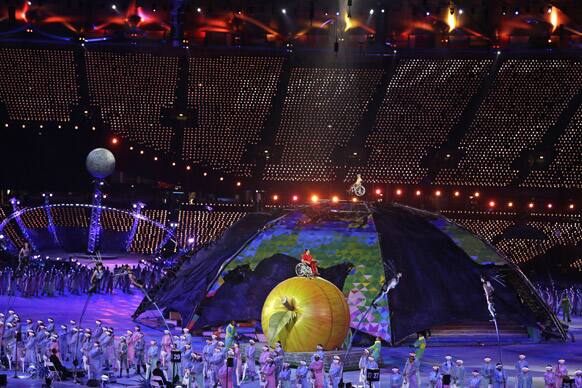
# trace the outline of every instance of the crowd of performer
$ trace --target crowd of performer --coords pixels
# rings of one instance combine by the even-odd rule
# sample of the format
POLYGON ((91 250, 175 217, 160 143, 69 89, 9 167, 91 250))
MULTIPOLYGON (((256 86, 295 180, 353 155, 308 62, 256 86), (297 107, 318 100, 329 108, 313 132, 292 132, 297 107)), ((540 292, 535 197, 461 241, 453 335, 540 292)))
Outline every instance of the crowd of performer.
MULTIPOLYGON (((187 328, 180 329, 178 336, 166 330, 160 339, 146 338, 139 325, 123 332, 105 325, 99 320, 91 323, 90 327, 80 327, 74 320, 58 324, 51 318, 40 320, 23 319, 12 309, 0 317, 0 327, 2 335, 2 349, 1 360, 6 367, 29 372, 50 366, 63 379, 75 377, 82 373, 85 379, 98 379, 141 375, 155 385, 162 386, 170 381, 187 388, 219 387, 228 388, 238 387, 244 382, 260 382, 265 388, 288 388, 293 387, 310 388, 339 387, 343 374, 343 362, 339 355, 334 355, 329 366, 324 365, 325 349, 319 344, 310 357, 300 360, 296 368, 292 368, 279 341, 273 345, 259 345, 252 339, 240 343, 236 325, 233 321, 225 328, 224 337, 213 335, 207 339, 201 351, 197 352, 193 349, 192 336, 187 328)), ((488 387, 499 388, 507 386, 509 372, 515 378, 517 388, 532 388, 532 377, 526 356, 521 354, 510 369, 492 361, 491 357, 484 358, 482 366, 475 369, 466 368, 463 361, 447 355, 442 363, 434 364, 423 386, 434 388, 451 387, 484 388, 488 387)), ((421 387, 420 362, 423 353, 409 353, 402 368, 392 367, 389 376, 384 376, 382 386, 398 388, 406 384, 410 388, 421 387)), ((569 371, 565 360, 561 359, 546 367, 544 378, 545 388, 561 388, 563 381, 572 378, 574 388, 582 388, 582 371, 569 371)), ((374 386, 367 381, 368 372, 378 370, 381 357, 381 344, 378 339, 371 347, 363 350, 359 362, 359 385, 374 386)))
MULTIPOLYGON (((77 295, 86 293, 92 288, 91 279, 94 269, 74 261, 31 261, 25 266, 5 266, 0 271, 0 294, 7 295, 15 295, 27 297, 51 296, 60 296, 68 294, 77 295)), ((117 265, 110 269, 104 266, 103 275, 93 292, 113 294, 114 289, 124 293, 131 293, 131 282, 124 267, 117 265)), ((154 287, 161 279, 161 271, 144 265, 133 265, 131 271, 136 278, 147 289, 154 287)))
POLYGON ((582 285, 571 285, 567 287, 559 287, 555 285, 537 285, 536 288, 538 293, 555 314, 559 314, 563 321, 570 322, 572 316, 582 316, 582 285))

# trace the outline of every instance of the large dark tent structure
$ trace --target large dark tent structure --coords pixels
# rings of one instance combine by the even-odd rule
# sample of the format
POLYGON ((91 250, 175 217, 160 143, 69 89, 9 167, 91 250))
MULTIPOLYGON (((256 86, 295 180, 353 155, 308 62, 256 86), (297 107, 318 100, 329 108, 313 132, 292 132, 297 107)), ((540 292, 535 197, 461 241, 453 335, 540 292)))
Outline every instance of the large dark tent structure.
MULTIPOLYGON (((392 344, 398 344, 412 334, 431 328, 462 323, 488 325, 491 319, 482 282, 487 280, 493 287, 493 301, 497 319, 500 323, 521 327, 524 332, 536 332, 562 339, 566 336, 564 327, 538 296, 532 284, 520 270, 484 241, 440 215, 400 205, 375 205, 360 203, 320 203, 309 207, 250 214, 228 229, 220 239, 181 258, 181 263, 151 294, 162 310, 179 312, 183 320, 196 329, 223 324, 231 319, 239 321, 259 321, 263 303, 270 290, 281 281, 295 275, 294 268, 304 248, 309 248, 322 268, 322 275, 343 290, 350 309, 352 329, 358 327, 361 332, 382 338, 392 344), (367 310, 386 282, 395 277, 397 273, 403 274, 399 284, 374 308, 367 310)), ((155 307, 145 298, 133 316, 138 316, 155 307)))

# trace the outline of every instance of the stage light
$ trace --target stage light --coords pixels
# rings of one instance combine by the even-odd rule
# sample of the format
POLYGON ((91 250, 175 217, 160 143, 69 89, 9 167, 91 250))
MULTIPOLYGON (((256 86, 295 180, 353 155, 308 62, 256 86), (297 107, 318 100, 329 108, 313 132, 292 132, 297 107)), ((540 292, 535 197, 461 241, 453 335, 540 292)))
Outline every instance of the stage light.
POLYGON ((397 189, 396 191, 396 195, 398 196, 402 195, 402 190, 401 189, 397 189))
POLYGON ((568 208, 571 210, 573 210, 575 207, 575 205, 573 204, 569 204, 568 208))
POLYGON ((319 199, 317 195, 312 195, 311 197, 311 201, 315 203, 318 202, 319 199))
POLYGON ((382 193, 381 189, 377 188, 375 191, 376 196, 377 195, 381 195, 382 193))
POLYGON ((193 237, 189 237, 187 241, 188 241, 188 245, 189 243, 190 245, 194 243, 195 239, 193 237))
POLYGON ((442 193, 440 192, 442 191, 439 190, 435 191, 435 195, 438 197, 440 197, 442 193))
POLYGON ((460 196, 460 192, 459 191, 455 191, 454 194, 455 197, 459 197, 460 196))
POLYGON ((553 208, 553 204, 552 203, 548 203, 547 206, 548 209, 552 209, 553 208))
POLYGON ((373 15, 374 13, 374 9, 370 9, 369 12, 370 15, 373 15))
POLYGON ((220 177, 219 180, 222 181, 225 179, 222 177, 220 177))
POLYGON ((22 128, 26 128, 26 125, 24 124, 22 124, 22 128))
POLYGON ((142 150, 140 150, 140 154, 143 155, 144 153, 144 151, 142 150))
POLYGON ((381 13, 385 13, 385 9, 381 9, 381 13))
POLYGON ((490 200, 488 204, 491 208, 495 207, 496 204, 495 201, 491 200, 491 202, 490 200))
POLYGON ((548 6, 547 11, 548 14, 551 14, 552 12, 552 6, 548 6))
POLYGON ((272 196, 273 201, 277 201, 279 199, 278 194, 277 196, 276 194, 272 196))
POLYGON ((38 126, 40 127, 38 128, 43 129, 44 126, 42 124, 38 126))
POLYGON ((480 191, 479 193, 478 191, 474 193, 474 197, 478 198, 480 195, 480 191))
POLYGON ((173 161, 171 165, 173 166, 176 166, 176 163, 174 162, 173 161))
POLYGON ((196 9, 198 13, 201 13, 202 11, 203 10, 199 7, 196 9))
POLYGON ((426 11, 426 16, 430 16, 430 11, 426 11))
POLYGON ((332 198, 332 202, 334 203, 338 203, 339 202, 339 198, 337 196, 333 196, 332 198))
POLYGON ((5 123, 5 127, 9 127, 9 124, 7 123, 5 123))
POLYGON ((421 191, 420 190, 416 190, 415 194, 416 196, 420 196, 421 195, 421 191))
POLYGON ((110 7, 114 10, 117 10, 117 6, 114 4, 110 7))
POLYGON ((501 53, 501 51, 497 51, 497 55, 500 55, 501 53))
POLYGON ((528 208, 532 209, 533 207, 534 209, 534 204, 535 203, 532 202, 528 203, 528 208))
POLYGON ((508 202, 507 206, 510 208, 512 208, 514 204, 512 203, 514 202, 508 202))
POLYGON ((158 157, 156 155, 154 158, 154 161, 158 161, 158 157))
POLYGON ((186 168, 187 171, 190 171, 191 170, 191 166, 189 165, 187 165, 186 168))
POLYGON ((207 172, 204 172, 203 175, 205 177, 208 175, 207 172))
POLYGON ((241 182, 239 180, 237 183, 236 181, 236 186, 239 187, 241 186, 241 182))
POLYGON ((4 239, 4 235, 2 234, 0 234, 0 240, 4 239))
POLYGON ((284 8, 280 11, 284 14, 286 14, 286 12, 287 12, 285 8, 284 8))
POLYGON ((461 16, 464 12, 464 10, 463 9, 459 9, 459 14, 461 14, 461 16))

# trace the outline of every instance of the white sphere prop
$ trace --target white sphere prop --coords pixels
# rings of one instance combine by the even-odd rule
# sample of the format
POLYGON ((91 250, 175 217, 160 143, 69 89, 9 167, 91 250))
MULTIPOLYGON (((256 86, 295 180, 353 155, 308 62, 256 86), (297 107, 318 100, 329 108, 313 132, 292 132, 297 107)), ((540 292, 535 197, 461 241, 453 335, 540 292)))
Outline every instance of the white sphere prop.
POLYGON ((86 167, 89 173, 95 178, 99 179, 103 179, 111 175, 115 169, 116 162, 113 153, 107 149, 103 148, 96 148, 89 153, 86 159, 86 167))

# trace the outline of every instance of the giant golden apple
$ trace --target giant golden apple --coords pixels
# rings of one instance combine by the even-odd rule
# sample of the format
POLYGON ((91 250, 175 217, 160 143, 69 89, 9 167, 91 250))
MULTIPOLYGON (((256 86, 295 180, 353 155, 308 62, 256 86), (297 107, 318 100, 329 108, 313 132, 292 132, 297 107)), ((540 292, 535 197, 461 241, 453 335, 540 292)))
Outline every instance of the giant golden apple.
POLYGON ((288 352, 313 352, 318 344, 322 344, 327 351, 341 346, 348 332, 350 323, 350 315, 348 305, 342 292, 332 283, 319 277, 313 278, 295 277, 286 280, 277 285, 267 297, 262 310, 262 325, 263 331, 271 345, 278 340, 282 343, 284 350, 288 352))

